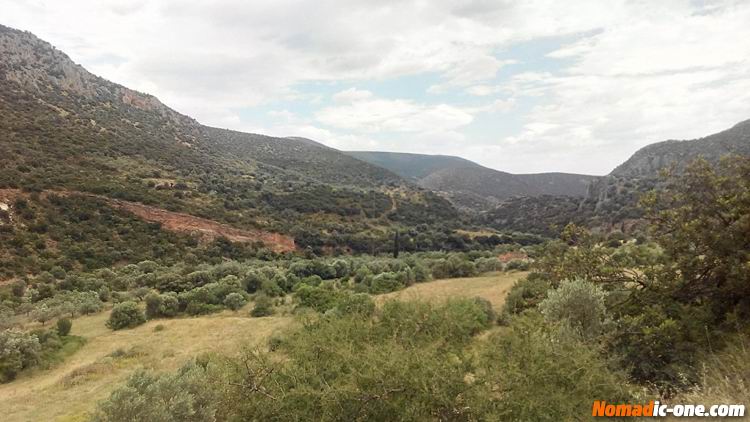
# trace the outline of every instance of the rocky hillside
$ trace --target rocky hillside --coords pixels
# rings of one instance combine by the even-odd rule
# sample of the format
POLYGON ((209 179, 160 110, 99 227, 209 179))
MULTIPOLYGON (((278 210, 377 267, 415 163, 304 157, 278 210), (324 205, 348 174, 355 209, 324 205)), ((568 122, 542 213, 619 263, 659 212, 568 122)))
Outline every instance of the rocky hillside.
POLYGON ((699 139, 683 141, 672 140, 653 144, 640 149, 608 175, 595 179, 589 184, 585 197, 581 200, 563 196, 544 196, 536 198, 510 198, 482 216, 483 222, 495 228, 505 230, 520 230, 550 235, 570 221, 606 231, 613 230, 630 231, 641 226, 642 211, 637 204, 642 193, 662 187, 661 170, 672 169, 679 173, 689 162, 701 157, 715 165, 722 157, 732 154, 750 157, 750 120, 739 123, 727 130, 699 139))
POLYGON ((509 198, 515 197, 553 195, 582 197, 586 195, 588 185, 598 177, 594 176, 562 173, 513 174, 490 169, 463 158, 449 156, 380 152, 347 152, 352 156, 388 169, 405 178, 413 180, 425 188, 440 192, 458 206, 468 210, 486 210, 509 198))
POLYGON ((609 175, 620 177, 654 177, 658 175, 659 171, 674 165, 678 170, 682 168, 691 160, 698 157, 704 158, 710 162, 715 163, 722 157, 728 154, 750 155, 750 119, 737 124, 729 129, 700 139, 679 141, 670 140, 649 145, 639 150, 625 162, 613 170, 609 175))

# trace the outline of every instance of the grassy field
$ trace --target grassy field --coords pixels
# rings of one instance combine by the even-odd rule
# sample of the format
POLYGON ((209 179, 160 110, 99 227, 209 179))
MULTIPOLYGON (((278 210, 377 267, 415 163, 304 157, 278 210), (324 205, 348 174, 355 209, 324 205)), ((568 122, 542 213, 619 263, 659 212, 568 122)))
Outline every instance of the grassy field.
POLYGON ((490 301, 496 310, 500 309, 510 289, 518 279, 525 277, 527 272, 509 272, 505 273, 491 273, 479 277, 436 280, 431 282, 416 284, 403 290, 375 297, 377 302, 382 303, 390 299, 409 300, 444 301, 451 298, 464 297, 482 297, 490 301))
MULTIPOLYGON (((129 375, 140 368, 162 371, 175 370, 191 358, 203 352, 214 351, 231 354, 245 345, 260 345, 273 333, 288 326, 294 320, 289 316, 258 318, 247 317, 250 305, 237 313, 227 311, 203 317, 154 320, 131 330, 112 331, 105 326, 109 311, 75 319, 71 334, 84 337, 87 341, 85 345, 62 363, 48 370, 39 370, 25 374, 10 384, 0 384, 0 408, 3 422, 30 421, 83 421, 99 400, 107 397, 112 390, 129 375), (157 325, 164 326, 161 331, 154 330, 157 325)), ((527 273, 515 272, 490 274, 480 277, 439 280, 415 285, 405 290, 376 297, 378 304, 390 299, 440 301, 456 297, 483 297, 491 301, 495 308, 499 309, 512 285, 527 273)))
POLYGON ((85 337, 88 341, 81 349, 63 363, 48 370, 40 370, 27 374, 8 384, 0 384, 0 399, 1 419, 6 422, 25 421, 73 421, 86 420, 87 413, 93 409, 97 401, 108 396, 118 383, 139 368, 159 370, 173 370, 178 368, 193 356, 207 351, 234 352, 244 344, 253 345, 263 342, 274 332, 286 326, 292 321, 291 317, 248 318, 246 309, 237 314, 228 311, 203 317, 151 321, 134 329, 117 331, 112 331, 104 326, 109 312, 75 319, 72 334, 85 337), (153 330, 158 324, 165 328, 160 331, 153 330))

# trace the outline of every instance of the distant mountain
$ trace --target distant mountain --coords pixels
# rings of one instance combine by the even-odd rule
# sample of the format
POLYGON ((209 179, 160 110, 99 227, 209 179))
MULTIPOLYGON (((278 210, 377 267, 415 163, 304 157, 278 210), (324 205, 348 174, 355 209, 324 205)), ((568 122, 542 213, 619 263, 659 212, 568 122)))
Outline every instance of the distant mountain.
POLYGON ((478 164, 462 158, 453 156, 387 152, 363 151, 350 151, 346 153, 358 159, 387 169, 405 178, 410 179, 416 182, 440 170, 458 168, 483 168, 478 164))
POLYGON ((586 195, 588 185, 598 177, 594 176, 562 173, 513 174, 490 169, 463 158, 451 156, 382 152, 346 152, 354 157, 385 168, 405 178, 413 180, 422 187, 442 193, 458 206, 466 209, 479 210, 487 209, 511 197, 554 195, 581 197, 586 195))
POLYGON ((641 226, 642 210, 638 207, 639 195, 653 189, 660 189, 663 184, 660 174, 661 170, 671 168, 680 173, 688 163, 700 157, 715 165, 722 157, 731 154, 750 157, 750 119, 737 124, 729 129, 700 139, 681 141, 670 140, 649 145, 639 150, 609 174, 591 181, 584 199, 574 201, 564 196, 544 196, 531 200, 527 198, 510 198, 482 216, 482 222, 499 230, 519 230, 548 235, 552 234, 569 222, 586 225, 592 228, 607 231, 613 230, 630 231, 641 226))

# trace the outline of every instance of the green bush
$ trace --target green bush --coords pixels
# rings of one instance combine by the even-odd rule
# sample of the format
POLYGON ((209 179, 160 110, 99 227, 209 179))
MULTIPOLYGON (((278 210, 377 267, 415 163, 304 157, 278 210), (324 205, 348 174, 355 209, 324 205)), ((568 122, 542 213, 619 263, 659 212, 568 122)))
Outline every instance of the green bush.
POLYGON ((179 312, 180 306, 178 296, 174 293, 167 293, 162 295, 161 296, 161 304, 159 308, 159 312, 161 316, 167 317, 171 317, 176 316, 179 312))
POLYGON ((527 277, 516 282, 510 291, 506 299, 503 309, 503 313, 510 314, 518 314, 527 309, 536 307, 546 296, 548 290, 552 288, 552 284, 547 280, 536 273, 532 273, 527 277))
POLYGON ((57 322, 57 331, 60 336, 67 336, 70 332, 72 328, 72 323, 70 319, 66 318, 60 318, 57 322))
POLYGON ((115 305, 112 310, 109 318, 106 324, 110 329, 116 330, 134 327, 144 323, 146 319, 144 312, 140 309, 137 303, 132 301, 126 301, 115 305))
POLYGON ((285 357, 281 360, 262 352, 248 351, 243 358, 230 362, 223 374, 228 377, 222 384, 230 386, 220 408, 219 419, 240 420, 492 420, 481 413, 492 393, 483 383, 467 382, 467 374, 476 373, 468 345, 473 335, 486 326, 487 318, 481 307, 469 299, 440 306, 424 303, 387 303, 381 315, 372 318, 350 315, 314 319, 273 342, 270 347, 285 357), (253 385, 264 393, 258 394, 244 389, 241 385, 253 385))
POLYGON ((370 285, 370 292, 373 294, 383 294, 399 290, 404 288, 404 284, 399 280, 398 274, 391 272, 386 272, 374 276, 370 285))
POLYGON ((224 301, 224 305, 228 308, 234 311, 238 310, 247 303, 247 301, 244 295, 234 292, 236 293, 231 293, 225 297, 224 301))
POLYGON ((150 374, 140 370, 132 375, 124 385, 111 393, 110 397, 99 404, 92 420, 98 422, 154 421, 169 422, 215 422, 218 402, 216 390, 210 387, 205 367, 192 363, 187 365, 174 374, 150 374))
POLYGON ((596 285, 583 279, 577 279, 570 281, 565 281, 556 289, 549 290, 546 298, 539 305, 539 310, 548 322, 564 321, 569 323, 573 328, 586 337, 590 338, 600 335, 606 316, 606 292, 596 285))
POLYGON ((294 295, 294 297, 300 306, 311 308, 322 313, 336 306, 339 295, 337 291, 323 287, 314 287, 306 285, 303 285, 298 288, 294 295))
POLYGON ((4 383, 13 380, 21 370, 34 365, 39 362, 40 356, 42 349, 39 339, 36 335, 22 332, 21 331, 8 329, 0 332, 0 382, 4 383))
POLYGON ((161 308, 163 304, 161 295, 154 293, 150 293, 145 297, 146 307, 145 314, 148 319, 152 319, 161 316, 161 308))
POLYGON ((484 380, 499 399, 487 402, 486 420, 562 421, 579 420, 590 414, 592 401, 596 399, 616 403, 626 403, 634 399, 625 373, 611 370, 611 363, 602 358, 601 350, 581 340, 577 333, 564 326, 557 329, 545 328, 536 317, 523 317, 514 321, 511 332, 492 335, 482 349, 481 367, 486 371, 484 380))
POLYGON ((346 294, 339 298, 335 308, 340 314, 347 315, 355 314, 369 317, 375 312, 375 304, 370 295, 361 293, 358 294, 346 294))
POLYGON ((528 262, 524 260, 520 260, 516 259, 517 260, 512 260, 505 265, 504 269, 507 271, 517 270, 518 271, 526 271, 530 268, 528 267, 530 266, 528 262))
POLYGON ((269 316, 273 314, 272 302, 270 298, 265 295, 261 294, 255 297, 255 304, 250 314, 254 317, 262 317, 269 316))

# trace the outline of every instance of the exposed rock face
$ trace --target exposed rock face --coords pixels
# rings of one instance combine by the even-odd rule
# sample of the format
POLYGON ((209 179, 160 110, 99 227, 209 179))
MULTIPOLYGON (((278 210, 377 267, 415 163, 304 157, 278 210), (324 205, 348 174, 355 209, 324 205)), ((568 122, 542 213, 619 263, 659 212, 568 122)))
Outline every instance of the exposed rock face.
POLYGON ((180 114, 166 106, 153 96, 138 92, 108 81, 89 72, 81 66, 75 63, 64 53, 29 32, 20 31, 0 25, 0 80, 4 79, 15 82, 32 92, 37 92, 42 98, 56 88, 71 95, 80 97, 99 103, 104 107, 111 107, 111 103, 116 101, 143 110, 156 112, 178 124, 197 124, 193 119, 180 114))
POLYGON ((682 141, 671 140, 649 145, 639 150, 629 159, 612 171, 611 175, 631 177, 653 177, 658 176, 659 171, 673 165, 679 170, 695 158, 702 157, 713 163, 719 162, 720 158, 728 154, 750 155, 750 119, 736 125, 729 129, 707 137, 694 140, 682 141))
MULTIPOLYGON (((637 151, 626 161, 615 169, 608 175, 591 183, 582 206, 593 204, 596 213, 608 212, 625 207, 629 207, 634 210, 640 194, 658 186, 660 181, 659 172, 672 167, 678 172, 684 170, 685 166, 697 158, 704 158, 715 165, 724 156, 731 154, 750 156, 750 119, 739 123, 727 130, 699 139, 682 141, 670 140, 649 145, 637 151)), ((627 213, 628 217, 638 217, 635 211, 627 213)))

